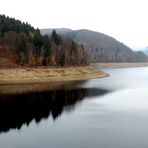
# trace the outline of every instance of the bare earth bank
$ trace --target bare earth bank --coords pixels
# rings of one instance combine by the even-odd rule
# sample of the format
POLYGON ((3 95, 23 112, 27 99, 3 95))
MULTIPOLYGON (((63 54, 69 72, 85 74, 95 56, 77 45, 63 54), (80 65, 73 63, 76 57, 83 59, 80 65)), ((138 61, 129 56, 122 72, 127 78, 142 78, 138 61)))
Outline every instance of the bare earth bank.
POLYGON ((99 71, 94 68, 90 66, 85 66, 81 67, 77 67, 59 68, 18 68, 0 69, 0 85, 7 84, 23 84, 42 83, 55 82, 74 81, 88 80, 90 79, 103 78, 109 76, 108 74, 102 71, 99 71))
POLYGON ((148 63, 91 63, 91 66, 99 68, 121 68, 136 67, 148 67, 148 63))

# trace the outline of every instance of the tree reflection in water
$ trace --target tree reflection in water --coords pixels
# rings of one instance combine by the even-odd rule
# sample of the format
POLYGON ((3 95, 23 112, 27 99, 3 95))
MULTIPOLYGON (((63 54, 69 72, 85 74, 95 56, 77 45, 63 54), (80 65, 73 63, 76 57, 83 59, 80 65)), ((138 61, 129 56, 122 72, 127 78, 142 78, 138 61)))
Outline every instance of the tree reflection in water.
POLYGON ((64 107, 67 107, 66 111, 70 111, 74 108, 77 103, 82 101, 85 97, 89 97, 93 95, 96 96, 103 95, 109 91, 97 89, 91 89, 77 88, 75 89, 69 90, 65 89, 59 90, 52 90, 40 92, 34 92, 14 94, 0 94, 0 116, 1 120, 0 125, 0 132, 6 132, 10 130, 11 129, 19 129, 21 128, 23 124, 29 125, 29 124, 33 119, 38 123, 43 119, 47 119, 50 115, 52 116, 54 120, 61 115, 64 109, 64 107))

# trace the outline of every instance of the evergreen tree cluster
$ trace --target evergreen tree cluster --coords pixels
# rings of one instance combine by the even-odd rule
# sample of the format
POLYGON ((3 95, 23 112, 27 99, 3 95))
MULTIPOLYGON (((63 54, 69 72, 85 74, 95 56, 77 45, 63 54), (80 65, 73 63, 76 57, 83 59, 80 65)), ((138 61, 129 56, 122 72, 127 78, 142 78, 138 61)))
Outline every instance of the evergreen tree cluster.
POLYGON ((0 32, 2 36, 5 32, 14 31, 18 33, 20 32, 24 32, 27 33, 35 31, 34 26, 33 28, 30 24, 22 22, 13 18, 11 18, 7 16, 7 17, 4 15, 0 15, 0 32))

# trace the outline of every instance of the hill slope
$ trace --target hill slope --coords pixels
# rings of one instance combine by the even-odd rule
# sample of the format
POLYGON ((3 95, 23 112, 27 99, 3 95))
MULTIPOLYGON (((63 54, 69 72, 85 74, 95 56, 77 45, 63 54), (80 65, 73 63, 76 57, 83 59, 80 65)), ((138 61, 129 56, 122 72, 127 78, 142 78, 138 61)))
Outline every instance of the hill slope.
MULTIPOLYGON (((88 30, 87 30, 83 29, 85 30, 81 30, 71 31, 69 30, 65 32, 62 32, 62 35, 70 37, 77 42, 83 44, 87 52, 91 62, 146 62, 148 59, 146 55, 144 53, 140 52, 135 52, 131 49, 122 43, 111 37, 101 33, 88 30)), ((60 29, 57 30, 60 34, 61 32, 60 29)), ((46 32, 47 34, 50 33, 47 29, 46 32)))
POLYGON ((110 37, 101 33, 91 31, 87 30, 77 30, 79 31, 75 31, 67 33, 65 35, 70 37, 78 42, 82 43, 87 50, 88 53, 92 62, 140 62, 145 61, 147 57, 141 52, 134 52, 128 47, 122 43, 119 42, 113 38, 110 37))

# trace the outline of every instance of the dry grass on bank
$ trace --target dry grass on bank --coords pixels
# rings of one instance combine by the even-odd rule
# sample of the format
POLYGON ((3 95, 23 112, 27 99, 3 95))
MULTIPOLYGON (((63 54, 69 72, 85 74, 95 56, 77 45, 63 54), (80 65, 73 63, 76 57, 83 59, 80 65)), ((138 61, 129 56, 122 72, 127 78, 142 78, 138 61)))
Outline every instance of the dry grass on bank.
POLYGON ((18 68, 4 69, 0 69, 0 84, 19 84, 38 83, 42 83, 55 82, 72 81, 76 81, 92 79, 107 77, 109 75, 101 71, 97 71, 97 70, 90 66, 85 66, 83 67, 77 67, 59 68, 18 68))

